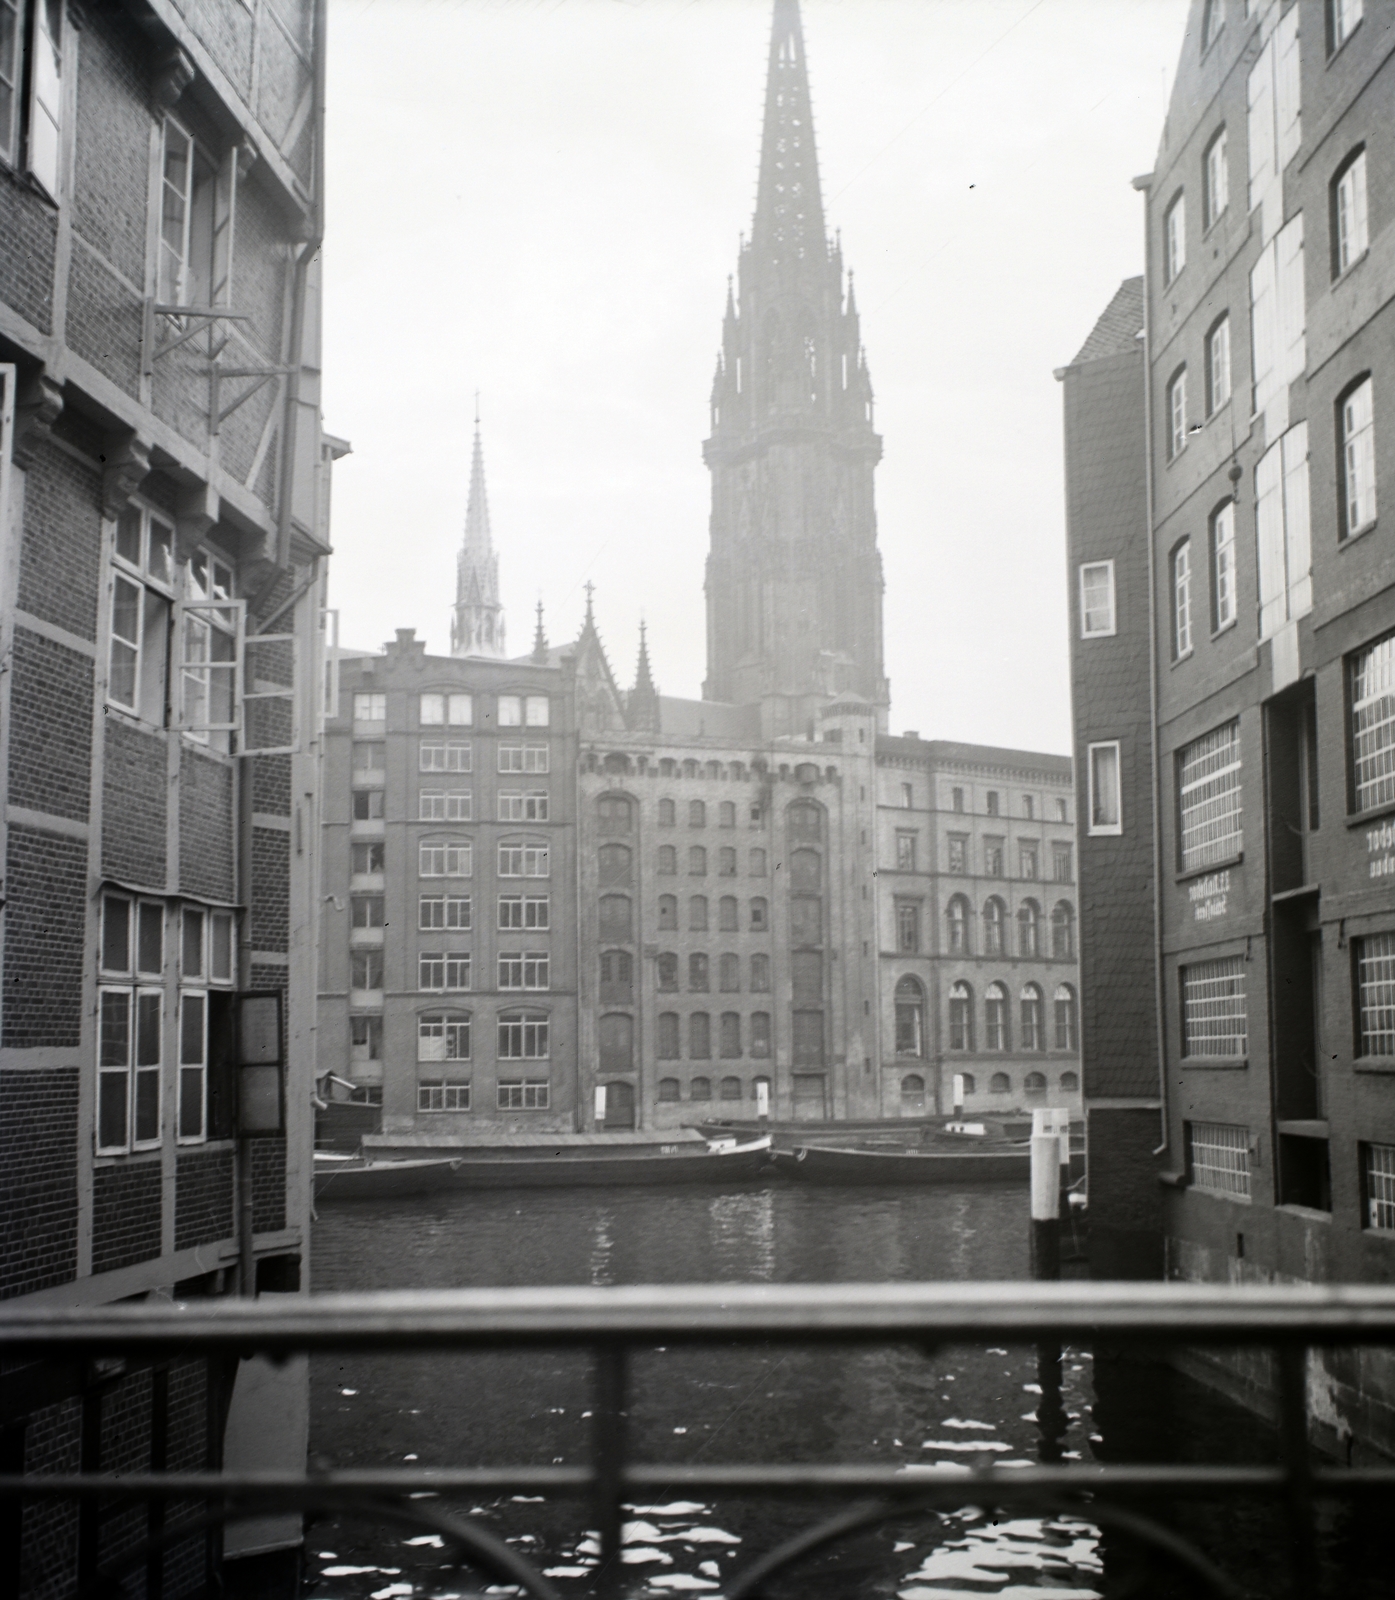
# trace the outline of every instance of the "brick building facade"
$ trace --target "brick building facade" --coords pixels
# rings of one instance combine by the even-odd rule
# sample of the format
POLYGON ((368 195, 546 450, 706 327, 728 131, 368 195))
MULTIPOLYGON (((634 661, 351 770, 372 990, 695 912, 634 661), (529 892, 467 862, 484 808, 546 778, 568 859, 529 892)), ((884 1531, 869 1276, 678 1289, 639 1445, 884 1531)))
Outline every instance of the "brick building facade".
MULTIPOLYGON (((306 1255, 322 613, 330 459, 338 448, 319 428, 317 355, 323 10, 310 0, 279 0, 254 12, 233 0, 188 7, 19 0, 0 25, 0 550, 0 762, 5 901, 0 950, 0 1297, 43 1307, 295 1288, 306 1255), (248 990, 279 995, 286 1082, 283 1128, 237 1150, 237 1022, 248 990), (236 1216, 250 1185, 256 1235, 240 1253, 236 1216)), ((202 1466, 219 1461, 226 1419, 247 1429, 242 1386, 223 1370, 177 1359, 118 1371, 17 1368, 0 1382, 0 1435, 8 1468, 202 1466)), ((159 1526, 160 1510, 83 1504, 6 1510, 0 1593, 69 1596, 159 1526)), ((148 1596, 202 1593, 224 1556, 260 1552, 262 1592, 276 1592, 273 1550, 298 1544, 299 1519, 170 1541, 140 1562, 148 1596)), ((264 1426, 272 1464, 291 1459, 306 1417, 303 1381, 288 1383, 264 1426)))
MULTIPOLYGON (((1079 749, 1086 827, 1136 866, 1153 850, 1155 871, 1114 879, 1119 944, 1136 951, 1156 899, 1154 971, 1134 970, 1128 1006, 1157 1003, 1158 1073, 1140 1046, 1114 1084, 1161 1100, 1156 1155, 1133 1141, 1140 1165, 1162 1183, 1155 1254, 1170 1277, 1211 1281, 1386 1281, 1395 1269, 1395 982, 1395 895, 1388 880, 1395 738, 1393 557, 1377 509, 1395 493, 1391 382, 1395 92, 1395 18, 1387 6, 1196 0, 1154 172, 1146 176, 1145 351, 1076 364, 1067 380, 1067 414, 1114 382, 1132 436, 1144 401, 1142 444, 1117 437, 1129 464, 1101 463, 1068 443, 1072 513, 1104 495, 1110 475, 1127 490, 1118 533, 1137 526, 1149 569, 1116 565, 1115 628, 1139 660, 1149 650, 1152 708, 1147 744, 1138 737, 1142 682, 1111 678, 1118 638, 1076 643, 1077 731, 1117 744, 1117 785, 1091 788, 1087 749, 1079 749), (1138 482, 1146 471, 1145 517, 1136 515, 1138 482)), ((1383 1367, 1324 1357, 1309 1373, 1313 1417, 1333 1434, 1395 1445, 1395 1388, 1383 1367)), ((1072 526, 1072 560, 1087 563, 1105 555, 1102 529, 1083 513, 1072 526)), ((1263 1364, 1229 1369, 1241 1387, 1269 1385, 1263 1364)), ((1086 1023, 1087 1094, 1094 1052, 1115 1046, 1086 1023)), ((1102 936, 1087 875, 1085 926, 1102 936)), ((1153 1208, 1143 1203, 1121 1226, 1140 1227, 1153 1208)))

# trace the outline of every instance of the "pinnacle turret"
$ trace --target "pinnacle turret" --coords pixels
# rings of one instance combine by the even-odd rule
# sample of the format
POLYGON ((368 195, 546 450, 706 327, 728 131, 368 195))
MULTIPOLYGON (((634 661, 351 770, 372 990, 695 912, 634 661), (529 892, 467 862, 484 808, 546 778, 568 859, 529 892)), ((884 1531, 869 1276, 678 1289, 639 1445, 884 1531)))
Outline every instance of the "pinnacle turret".
POLYGON ((540 598, 536 606, 536 624, 531 659, 535 664, 547 665, 549 657, 549 646, 544 629, 543 616, 543 605, 540 598))
POLYGON ((471 471, 464 538, 457 563, 457 593, 451 632, 451 653, 456 656, 505 657, 505 630, 503 610, 499 597, 497 557, 493 550, 482 452, 482 442, 477 408, 474 433, 471 471))
POLYGON ((627 697, 627 725, 634 731, 659 732, 660 716, 659 696, 652 674, 647 646, 646 624, 640 620, 640 639, 635 684, 627 697))

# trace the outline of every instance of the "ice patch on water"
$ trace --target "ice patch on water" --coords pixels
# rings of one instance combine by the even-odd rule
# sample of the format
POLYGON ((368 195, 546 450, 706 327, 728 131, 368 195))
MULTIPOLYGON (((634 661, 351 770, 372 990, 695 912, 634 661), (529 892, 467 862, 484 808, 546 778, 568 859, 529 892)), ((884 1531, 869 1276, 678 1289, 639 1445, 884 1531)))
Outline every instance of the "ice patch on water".
POLYGON ((969 1600, 970 1595, 981 1598, 991 1593, 991 1600, 1103 1600, 1098 1590, 1075 1587, 1067 1588, 1048 1587, 1025 1584, 1010 1584, 1006 1587, 995 1590, 914 1586, 897 1590, 898 1600, 969 1600))
POLYGON ((654 1562, 671 1566, 673 1557, 667 1553, 654 1547, 641 1545, 624 1549, 622 1553, 622 1562, 626 1564, 644 1564, 654 1562))
POLYGON ((427 1546, 439 1549, 444 1547, 444 1541, 440 1535, 428 1534, 406 1539, 403 1543, 409 1546, 427 1546))
POLYGON ((720 1588, 718 1583, 688 1574, 676 1573, 653 1578, 648 1580, 651 1588, 670 1591, 708 1591, 720 1588))
POLYGON ((550 1578, 580 1578, 588 1576, 592 1569, 587 1566, 557 1566, 543 1569, 543 1576, 550 1578))
POLYGON ((394 1583, 372 1593, 371 1600, 392 1600, 392 1597, 411 1596, 413 1592, 413 1585, 409 1583, 394 1583))
POLYGON ((546 1498, 542 1496, 535 1496, 515 1495, 510 1498, 513 1503, 542 1503, 546 1498))
POLYGON ((693 1515, 705 1511, 708 1507, 703 1503, 679 1500, 662 1505, 629 1505, 625 1509, 640 1515, 675 1516, 693 1515))
POLYGON ((1035 1383, 1024 1383, 1021 1388, 1025 1392, 1039 1395, 1043 1392, 1040 1385, 1035 1383))
POLYGON ((1009 1352, 1005 1348, 997 1347, 989 1347, 985 1353, 992 1355, 1006 1356, 1009 1352))
POLYGON ((985 1422, 969 1419, 960 1419, 955 1416, 944 1420, 941 1426, 962 1430, 980 1430, 990 1432, 996 1432, 996 1426, 985 1422))
POLYGON ((341 1388, 341 1395, 350 1397, 358 1395, 359 1390, 355 1388, 341 1388))
POLYGON ((352 1565, 339 1565, 323 1568, 320 1576, 325 1577, 339 1577, 353 1575, 371 1574, 396 1575, 400 1573, 400 1568, 388 1569, 370 1565, 366 1566, 352 1565))
POLYGON ((711 1560, 706 1560, 699 1563, 698 1571, 707 1576, 714 1578, 720 1578, 720 1568, 718 1562, 711 1560))
POLYGON ((896 1541, 894 1545, 893 1553, 901 1553, 914 1547, 912 1543, 903 1541, 896 1541))
POLYGON ((707 1543, 716 1543, 734 1545, 741 1543, 741 1538, 717 1527, 705 1527, 695 1525, 685 1530, 665 1536, 671 1539, 676 1538, 685 1542, 698 1544, 707 1543))
POLYGON ((318 1558, 324 1560, 332 1561, 337 1559, 337 1552, 326 1552, 322 1551, 317 1553, 318 1558))
POLYGON ((661 1530, 650 1522, 639 1520, 622 1524, 621 1535, 622 1542, 636 1542, 657 1540, 662 1537, 661 1530))

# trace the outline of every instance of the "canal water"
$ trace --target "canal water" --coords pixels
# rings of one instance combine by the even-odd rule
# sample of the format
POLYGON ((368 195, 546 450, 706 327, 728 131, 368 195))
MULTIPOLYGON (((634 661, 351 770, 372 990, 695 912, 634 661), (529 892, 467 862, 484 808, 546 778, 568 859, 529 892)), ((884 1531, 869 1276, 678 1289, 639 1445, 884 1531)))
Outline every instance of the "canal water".
MULTIPOLYGON (((717 1192, 702 1187, 492 1191, 323 1207, 314 1236, 313 1287, 318 1291, 482 1286, 707 1282, 960 1281, 1026 1276, 1026 1193, 1016 1188, 822 1188, 775 1183, 717 1192)), ((852 1461, 916 1464, 1069 1460, 1274 1461, 1273 1434, 1248 1413, 1170 1370, 1101 1360, 1067 1348, 1062 1364, 1062 1413, 1043 1437, 1037 1351, 1032 1346, 834 1351, 780 1346, 692 1351, 656 1349, 635 1356, 630 1422, 635 1458, 661 1462, 852 1461)), ((334 1466, 585 1463, 592 1397, 585 1358, 567 1352, 317 1357, 312 1366, 312 1457, 334 1466)), ((1082 1600, 1125 1593, 1143 1565, 1149 1595, 1189 1598, 1201 1587, 1083 1521, 1026 1515, 994 1520, 969 1507, 948 1517, 909 1514, 802 1563, 765 1592, 792 1600, 930 1599, 974 1595, 1006 1600, 1082 1600)), ((668 1501, 634 1508, 626 1534, 626 1587, 636 1599, 719 1593, 729 1575, 837 1507, 816 1503, 668 1501)), ((307 1541, 309 1592, 317 1600, 447 1599, 481 1593, 488 1582, 454 1566, 435 1537, 331 1518, 314 1525, 307 1541)), ((474 1514, 548 1573, 563 1594, 585 1595, 597 1547, 582 1504, 501 1497, 449 1508, 474 1514)), ((1282 1525, 1267 1507, 1242 1505, 1167 1507, 1164 1514, 1256 1595, 1281 1595, 1288 1561, 1282 1525)), ((1339 1519, 1326 1532, 1342 1596, 1386 1595, 1384 1564, 1368 1564, 1361 1531, 1339 1519)))

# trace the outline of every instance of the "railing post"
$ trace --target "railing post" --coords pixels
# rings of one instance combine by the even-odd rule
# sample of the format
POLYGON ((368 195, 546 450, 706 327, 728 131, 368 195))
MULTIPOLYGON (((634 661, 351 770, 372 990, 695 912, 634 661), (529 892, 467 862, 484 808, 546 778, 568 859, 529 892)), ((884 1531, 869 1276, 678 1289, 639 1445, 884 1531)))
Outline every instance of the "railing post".
POLYGON ((626 1446, 626 1405, 627 1349, 618 1343, 597 1348, 595 1364, 595 1392, 592 1440, 595 1504, 600 1550, 599 1563, 596 1570, 596 1593, 599 1600, 618 1600, 623 1582, 622 1533, 624 1513, 622 1479, 626 1446))
POLYGON ((1293 1593, 1301 1600, 1317 1600, 1321 1580, 1308 1442, 1306 1377, 1307 1349, 1303 1345, 1283 1344, 1277 1352, 1279 1376, 1280 1439, 1286 1477, 1289 1531, 1293 1564, 1293 1593))

